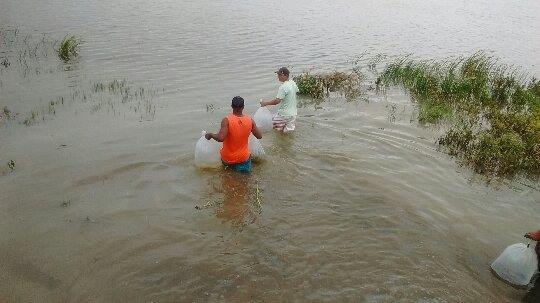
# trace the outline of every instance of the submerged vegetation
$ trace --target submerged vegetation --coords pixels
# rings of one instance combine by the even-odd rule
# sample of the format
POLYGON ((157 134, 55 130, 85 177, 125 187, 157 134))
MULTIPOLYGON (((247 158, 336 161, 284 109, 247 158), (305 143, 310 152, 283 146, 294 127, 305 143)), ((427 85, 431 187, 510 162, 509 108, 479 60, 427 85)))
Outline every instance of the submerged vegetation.
POLYGON ((13 171, 15 169, 15 165, 16 165, 14 160, 10 160, 7 165, 10 170, 13 171))
MULTIPOLYGON (((0 105, 0 126, 15 123, 27 126, 31 126, 56 116, 59 108, 68 105, 75 105, 75 113, 79 110, 80 106, 87 106, 90 112, 104 112, 117 116, 126 116, 128 112, 133 112, 140 121, 153 120, 156 112, 155 97, 161 91, 152 87, 138 86, 124 79, 99 82, 78 82, 74 85, 67 85, 63 93, 56 92, 54 96, 39 95, 34 106, 26 107, 14 102, 0 105)), ((5 82, 10 84, 15 81, 26 82, 41 78, 49 79, 49 75, 55 73, 62 73, 66 71, 65 66, 58 64, 58 58, 67 63, 76 56, 81 40, 74 36, 67 36, 61 41, 54 39, 48 35, 23 34, 18 28, 0 27, 0 90, 5 82)))
POLYGON ((65 62, 69 61, 70 60, 78 55, 78 49, 80 45, 81 41, 76 36, 72 35, 70 36, 66 36, 60 43, 59 47, 57 51, 59 58, 65 62))
MULTIPOLYGON (((56 45, 58 41, 45 34, 40 35, 24 34, 16 28, 0 27, 0 75, 13 71, 19 72, 22 78, 27 78, 33 75, 39 75, 45 73, 51 73, 57 68, 57 64, 56 60, 49 60, 55 52, 56 45)), ((0 77, 0 88, 3 83, 0 77)))
POLYGON ((337 71, 330 73, 313 74, 307 73, 303 73, 293 78, 299 89, 299 94, 308 96, 317 99, 322 99, 329 96, 331 92, 338 92, 345 96, 348 99, 353 99, 359 96, 361 92, 360 87, 363 77, 363 76, 359 71, 355 70, 349 73, 337 71))
POLYGON ((16 167, 16 164, 14 160, 9 160, 6 165, 7 166, 0 165, 0 176, 2 176, 14 171, 16 167))
POLYGON ((501 64, 497 60, 482 53, 478 53, 469 57, 445 62, 419 61, 408 58, 401 58, 388 65, 376 82, 378 89, 391 85, 399 85, 406 89, 419 107, 419 123, 436 123, 442 120, 449 120, 450 127, 438 142, 452 155, 457 156, 465 163, 471 165, 475 171, 490 176, 512 176, 523 174, 536 177, 540 176, 540 82, 534 78, 527 78, 514 68, 501 64))
MULTIPOLYGON (((129 84, 126 79, 120 80, 115 79, 107 83, 99 82, 92 82, 90 96, 95 93, 102 97, 105 92, 110 96, 118 96, 121 104, 129 104, 129 108, 135 113, 140 116, 140 121, 147 120, 151 120, 155 119, 156 109, 154 98, 159 91, 152 88, 136 87, 129 84)), ((105 106, 108 112, 112 112, 114 115, 119 114, 115 106, 115 102, 110 98, 100 98, 98 102, 94 102, 91 110, 96 111, 105 106)), ((83 102, 86 100, 87 96, 83 93, 83 102)))

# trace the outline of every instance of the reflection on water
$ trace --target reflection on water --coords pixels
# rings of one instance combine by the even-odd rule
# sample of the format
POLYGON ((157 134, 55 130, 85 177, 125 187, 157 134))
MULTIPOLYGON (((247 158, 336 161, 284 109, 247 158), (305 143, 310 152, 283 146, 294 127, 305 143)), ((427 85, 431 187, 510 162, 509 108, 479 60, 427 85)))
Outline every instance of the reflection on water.
POLYGON ((241 231, 246 226, 256 222, 262 211, 262 197, 258 183, 255 177, 251 174, 240 173, 230 170, 222 170, 214 178, 210 180, 210 203, 206 206, 211 206, 214 210, 217 218, 230 222, 236 228, 241 231))

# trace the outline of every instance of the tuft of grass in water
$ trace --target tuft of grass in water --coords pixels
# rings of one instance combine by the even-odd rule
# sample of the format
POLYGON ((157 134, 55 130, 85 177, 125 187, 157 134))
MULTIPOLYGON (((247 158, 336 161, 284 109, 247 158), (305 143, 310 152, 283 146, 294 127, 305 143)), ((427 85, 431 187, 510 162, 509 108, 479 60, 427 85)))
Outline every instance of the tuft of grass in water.
POLYGON ((516 69, 499 63, 496 59, 479 52, 469 57, 443 62, 413 60, 407 57, 399 59, 387 66, 376 82, 378 89, 393 85, 401 86, 409 92, 413 101, 419 104, 419 123, 435 123, 447 118, 450 122, 450 128, 439 140, 440 145, 444 147, 449 154, 457 156, 465 163, 470 165, 475 171, 489 176, 508 177, 523 174, 536 177, 540 176, 540 82, 534 78, 529 79, 516 69))
POLYGON ((14 170, 16 165, 14 160, 10 160, 7 165, 10 170, 12 171, 14 170))
POLYGON ((331 92, 338 92, 343 94, 348 99, 353 99, 360 95, 360 84, 363 77, 357 70, 350 73, 336 71, 331 73, 316 74, 304 73, 293 78, 299 89, 299 94, 309 96, 316 99, 322 99, 329 96, 331 92))
POLYGON ((23 121, 22 123, 26 126, 30 126, 36 123, 36 119, 38 118, 39 113, 36 111, 32 110, 26 117, 23 121))
POLYGON ((13 116, 11 110, 9 110, 7 106, 4 106, 1 113, 0 112, 0 117, 7 119, 11 119, 13 116))
POLYGON ((65 62, 67 62, 78 55, 78 49, 80 45, 81 42, 76 36, 72 35, 70 36, 66 36, 60 43, 59 47, 57 51, 59 58, 65 62))

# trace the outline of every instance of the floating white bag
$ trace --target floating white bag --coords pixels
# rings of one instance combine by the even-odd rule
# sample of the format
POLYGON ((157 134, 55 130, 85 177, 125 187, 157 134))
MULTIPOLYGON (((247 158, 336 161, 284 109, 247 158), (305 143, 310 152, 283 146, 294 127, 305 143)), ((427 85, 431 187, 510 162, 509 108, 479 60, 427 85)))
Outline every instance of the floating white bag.
POLYGON ((249 137, 249 139, 248 143, 251 156, 255 158, 260 158, 264 156, 265 154, 264 148, 263 147, 258 139, 252 134, 249 137))
POLYGON ((203 130, 201 138, 197 142, 195 146, 195 165, 200 168, 218 168, 221 164, 220 150, 222 144, 214 140, 207 140, 205 137, 206 132, 203 130))
POLYGON ((496 272, 498 276, 512 284, 522 286, 529 284, 538 267, 538 262, 535 250, 536 242, 532 241, 530 245, 519 243, 508 246, 496 260, 491 264, 491 268, 496 272))
POLYGON ((253 117, 253 119, 255 122, 257 126, 262 132, 271 130, 273 125, 272 122, 273 115, 272 114, 267 107, 260 107, 255 113, 253 117))

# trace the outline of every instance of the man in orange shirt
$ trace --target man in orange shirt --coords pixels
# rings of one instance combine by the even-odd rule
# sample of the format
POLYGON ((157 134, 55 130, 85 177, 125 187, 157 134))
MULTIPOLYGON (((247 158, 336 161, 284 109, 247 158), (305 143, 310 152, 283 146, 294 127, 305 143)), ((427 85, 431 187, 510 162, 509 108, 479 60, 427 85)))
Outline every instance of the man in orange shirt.
POLYGON ((252 134, 258 139, 262 139, 262 134, 251 117, 243 114, 244 104, 244 98, 237 96, 232 99, 231 105, 233 112, 222 120, 220 131, 216 134, 208 132, 205 136, 207 140, 213 139, 219 142, 223 142, 223 146, 220 152, 222 161, 226 169, 232 169, 241 172, 249 172, 251 169, 251 160, 248 142, 249 135, 252 134))
POLYGON ((539 270, 540 272, 540 230, 539 230, 525 234, 525 237, 534 241, 538 241, 537 242, 535 249, 539 260, 538 264, 539 270))

